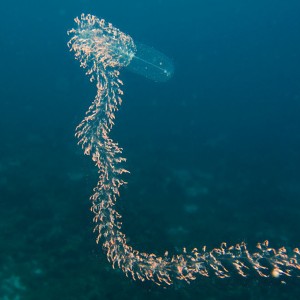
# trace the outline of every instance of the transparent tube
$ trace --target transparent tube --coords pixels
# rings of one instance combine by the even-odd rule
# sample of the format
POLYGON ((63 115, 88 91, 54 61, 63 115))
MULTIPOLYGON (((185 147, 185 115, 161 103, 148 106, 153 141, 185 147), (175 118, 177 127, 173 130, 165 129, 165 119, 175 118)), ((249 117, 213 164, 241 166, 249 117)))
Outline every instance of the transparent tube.
POLYGON ((141 43, 135 43, 136 47, 136 52, 132 58, 127 68, 129 70, 134 73, 141 75, 151 80, 158 82, 164 82, 168 80, 173 76, 174 70, 174 66, 172 61, 166 55, 159 51, 153 48, 141 43))

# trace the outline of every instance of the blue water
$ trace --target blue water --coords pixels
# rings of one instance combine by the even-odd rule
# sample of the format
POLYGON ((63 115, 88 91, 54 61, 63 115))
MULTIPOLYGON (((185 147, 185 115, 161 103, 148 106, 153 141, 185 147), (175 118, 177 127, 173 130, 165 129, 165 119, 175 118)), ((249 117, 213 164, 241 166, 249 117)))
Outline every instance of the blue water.
POLYGON ((253 251, 257 242, 268 239, 273 247, 299 247, 300 189, 300 57, 300 2, 295 0, 231 1, 154 0, 150 1, 54 1, 13 1, 1 3, 0 52, 1 57, 0 98, 0 299, 240 299, 297 299, 300 291, 299 278, 262 279, 254 276, 244 279, 234 276, 229 279, 199 278, 190 285, 176 283, 173 287, 165 289, 146 283, 135 282, 125 277, 121 271, 112 269, 101 249, 101 245, 96 245, 88 199, 97 180, 96 168, 76 144, 74 129, 83 117, 96 91, 66 46, 68 39, 66 31, 74 26, 73 18, 82 13, 91 13, 106 19, 138 41, 154 47, 173 59, 175 70, 173 78, 166 83, 156 83, 125 70, 121 77, 125 84, 123 104, 118 114, 112 136, 123 148, 130 174, 126 178, 129 184, 123 190, 117 209, 122 213, 124 231, 133 246, 139 250, 163 254, 166 249, 173 253, 181 252, 182 247, 217 247, 224 241, 231 245, 245 240, 253 251))

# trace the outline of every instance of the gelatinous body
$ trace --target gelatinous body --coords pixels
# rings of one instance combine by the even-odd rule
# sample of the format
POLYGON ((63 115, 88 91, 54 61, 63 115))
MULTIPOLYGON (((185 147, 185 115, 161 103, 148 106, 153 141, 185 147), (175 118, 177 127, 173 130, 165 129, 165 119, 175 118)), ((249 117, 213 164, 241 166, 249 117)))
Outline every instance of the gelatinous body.
POLYGON ((131 71, 135 73, 157 82, 164 82, 170 79, 173 75, 174 71, 174 67, 173 63, 166 55, 155 49, 146 45, 140 43, 136 43, 136 52, 133 57, 127 68, 131 71))
POLYGON ((117 143, 110 138, 110 132, 114 124, 115 114, 121 102, 122 92, 121 87, 123 83, 119 78, 119 70, 129 64, 136 51, 136 47, 131 37, 125 34, 110 24, 91 15, 82 15, 75 19, 78 27, 68 32, 71 36, 68 46, 92 80, 96 82, 97 92, 94 100, 87 112, 85 117, 76 129, 76 136, 85 154, 90 155, 98 169, 99 180, 90 199, 92 203, 91 210, 94 214, 95 230, 97 234, 97 243, 102 242, 108 259, 112 263, 113 267, 117 266, 134 279, 145 280, 150 280, 158 284, 172 284, 174 280, 184 280, 188 282, 195 279, 197 275, 206 276, 214 275, 220 278, 228 277, 234 272, 244 276, 252 272, 264 277, 271 276, 275 277, 284 276, 299 275, 300 264, 299 259, 300 252, 297 248, 292 251, 288 251, 283 247, 279 249, 270 248, 267 241, 258 244, 256 253, 249 253, 245 243, 229 246, 223 242, 219 248, 208 250, 204 247, 199 250, 195 248, 189 251, 184 248, 181 254, 169 256, 167 251, 163 256, 141 252, 132 248, 127 242, 125 235, 121 230, 120 214, 113 208, 119 196, 119 189, 127 183, 122 180, 122 174, 128 172, 119 165, 126 160, 121 156, 122 150, 117 143))

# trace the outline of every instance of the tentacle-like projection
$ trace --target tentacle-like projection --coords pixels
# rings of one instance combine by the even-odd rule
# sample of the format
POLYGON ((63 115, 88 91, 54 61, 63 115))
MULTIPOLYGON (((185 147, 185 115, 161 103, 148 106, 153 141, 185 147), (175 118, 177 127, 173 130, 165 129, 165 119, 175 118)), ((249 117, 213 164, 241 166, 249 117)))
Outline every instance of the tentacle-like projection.
POLYGON ((196 248, 190 251, 183 249, 181 254, 169 256, 167 251, 163 256, 141 252, 132 248, 127 242, 125 235, 121 230, 122 225, 120 215, 115 209, 115 204, 120 194, 119 190, 125 183, 122 178, 122 174, 128 172, 120 166, 126 160, 122 156, 122 150, 117 143, 110 138, 110 133, 114 124, 115 114, 122 101, 122 82, 119 78, 119 70, 129 64, 136 50, 135 45, 132 38, 110 24, 91 15, 82 15, 74 20, 78 26, 67 33, 71 36, 68 46, 74 53, 81 66, 86 69, 86 73, 97 86, 97 93, 83 120, 76 129, 76 136, 85 154, 90 155, 98 169, 99 180, 91 198, 92 205, 91 209, 94 214, 95 230, 97 237, 97 243, 102 243, 108 259, 114 267, 120 267, 126 275, 130 275, 133 279, 150 280, 158 284, 172 284, 174 280, 184 280, 188 282, 195 279, 197 275, 224 278, 228 277, 234 272, 246 277, 250 273, 256 273, 261 277, 274 276, 272 277, 299 275, 300 264, 299 257, 300 253, 297 248, 292 251, 287 251, 284 247, 277 249, 269 247, 268 242, 258 243, 256 253, 250 253, 244 242, 233 246, 222 243, 220 247, 210 250, 203 247, 200 251, 196 248))

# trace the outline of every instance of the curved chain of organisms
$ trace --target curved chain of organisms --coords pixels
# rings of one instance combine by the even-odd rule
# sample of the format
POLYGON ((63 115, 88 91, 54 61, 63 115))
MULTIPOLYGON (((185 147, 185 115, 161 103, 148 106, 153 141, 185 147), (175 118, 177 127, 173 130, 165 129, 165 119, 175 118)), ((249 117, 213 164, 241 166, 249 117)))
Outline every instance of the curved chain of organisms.
POLYGON ((128 172, 119 165, 126 160, 121 156, 122 150, 117 143, 110 138, 110 132, 114 124, 115 114, 122 101, 122 82, 119 78, 119 70, 129 64, 136 51, 135 45, 131 37, 125 34, 111 24, 90 14, 86 15, 82 14, 80 18, 75 19, 77 27, 67 32, 72 37, 68 43, 69 50, 74 52, 76 59, 80 61, 80 66, 84 68, 91 81, 96 83, 97 91, 95 98, 88 110, 85 117, 76 129, 76 135, 85 155, 90 155, 98 169, 99 179, 91 197, 91 210, 94 214, 95 231, 97 235, 97 244, 102 240, 104 250, 113 267, 118 266, 128 276, 142 281, 149 280, 159 285, 170 285, 176 280, 183 280, 189 282, 199 276, 216 276, 220 278, 227 278, 234 272, 244 277, 251 273, 255 273, 263 277, 277 277, 299 276, 300 264, 300 252, 298 248, 289 251, 284 247, 277 249, 269 247, 268 242, 258 243, 256 252, 251 254, 244 242, 229 247, 225 242, 217 248, 208 251, 205 246, 201 249, 195 248, 189 251, 184 248, 182 253, 170 256, 167 250, 163 256, 150 253, 141 252, 132 248, 127 242, 125 234, 121 230, 121 215, 114 209, 119 193, 119 189, 127 183, 121 178, 122 174, 128 172))

